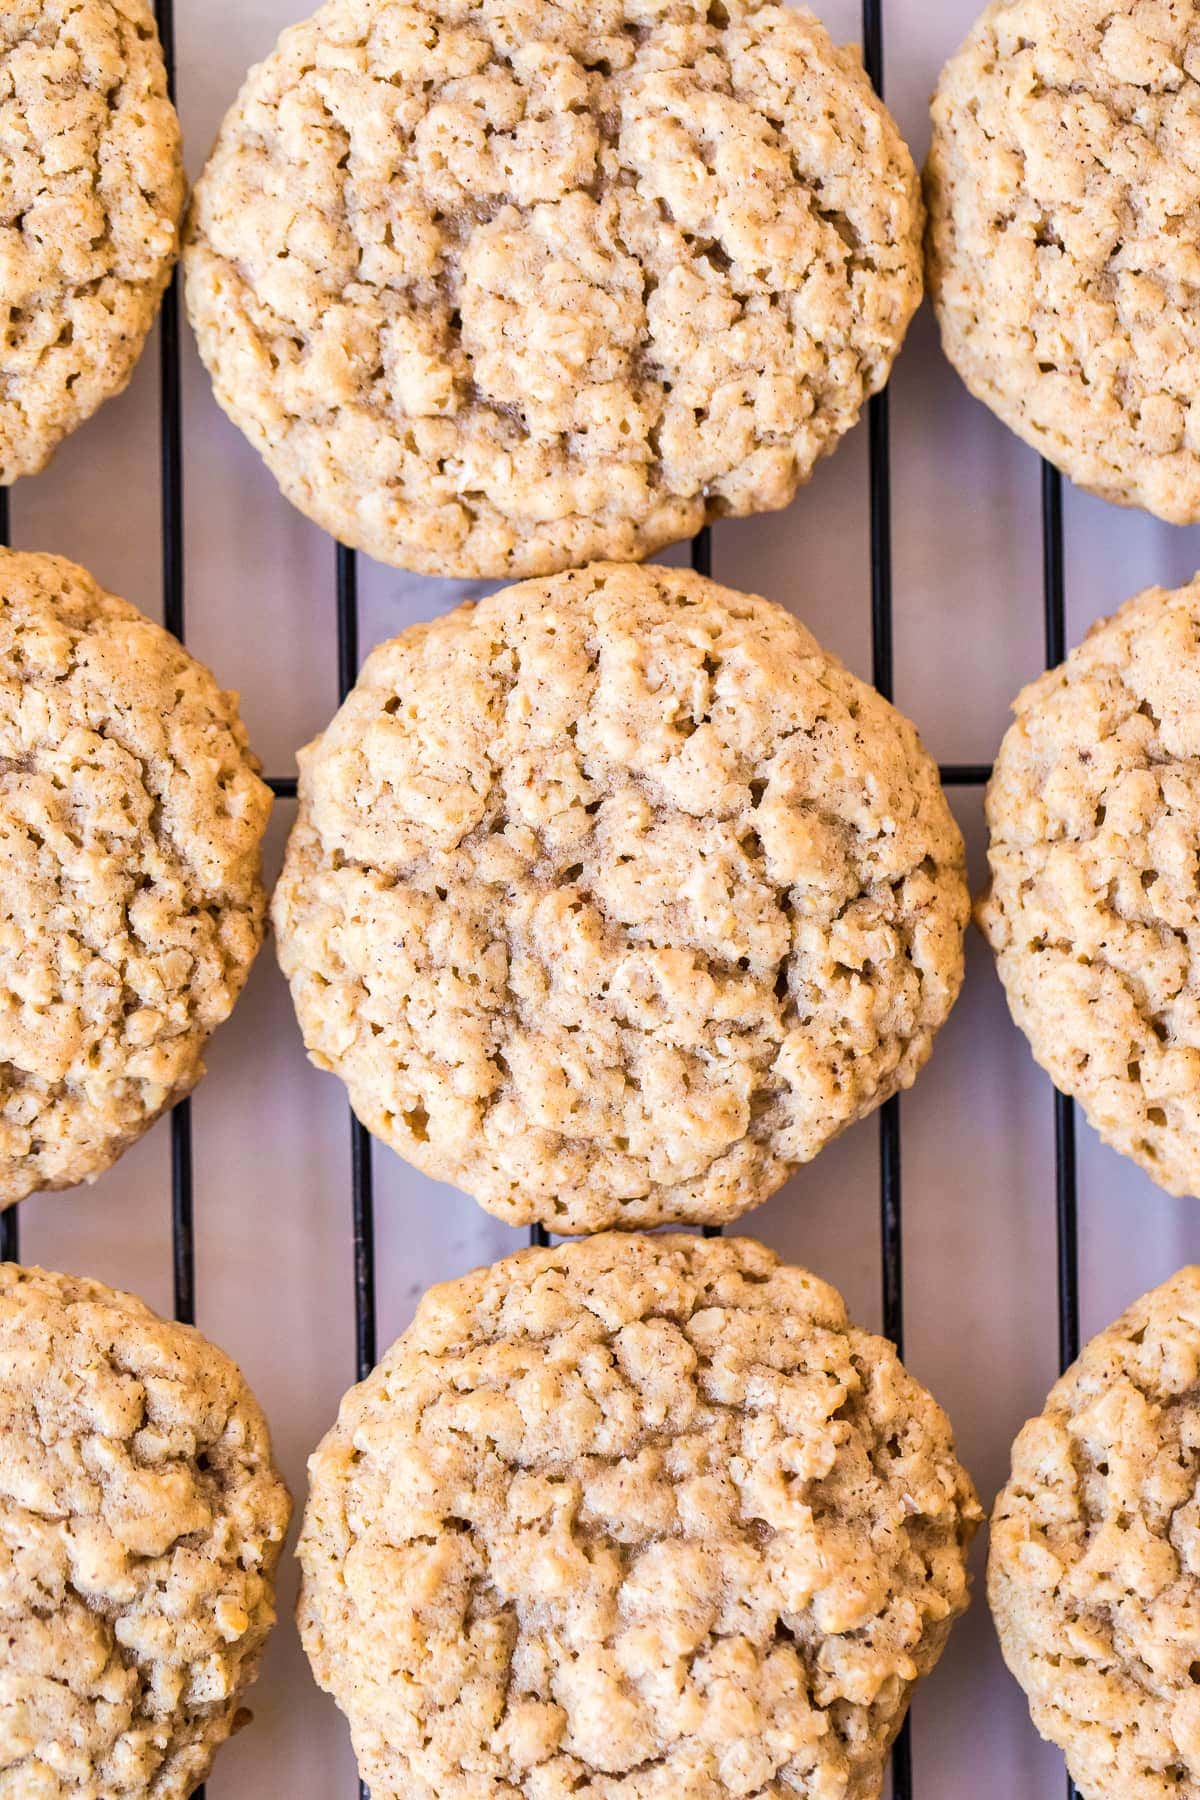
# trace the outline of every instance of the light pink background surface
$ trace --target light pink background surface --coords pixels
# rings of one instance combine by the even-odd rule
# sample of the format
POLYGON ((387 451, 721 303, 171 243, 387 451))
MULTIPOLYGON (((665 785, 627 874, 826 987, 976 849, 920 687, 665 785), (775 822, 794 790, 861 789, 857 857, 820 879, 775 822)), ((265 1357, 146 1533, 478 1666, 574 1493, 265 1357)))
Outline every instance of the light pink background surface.
MULTIPOLYGON (((972 933, 965 992, 929 1067, 903 1106, 907 1361, 951 1412, 963 1457, 990 1504, 1019 1424, 1038 1407, 1056 1371, 1051 1092, 1008 1020, 989 959, 972 933)), ((348 1129, 340 1085, 308 1068, 283 984, 268 949, 235 1016, 216 1039, 195 1108, 199 1323, 241 1362, 267 1410, 290 1486, 303 1498, 305 1462, 353 1375, 348 1129)), ((941 357, 927 307, 919 315, 892 384, 897 697, 941 760, 990 760, 1017 687, 1036 672, 1042 654, 1037 460, 964 393, 941 357)), ((190 341, 185 342, 187 640, 227 684, 239 687, 252 739, 272 775, 292 772, 296 747, 324 725, 335 703, 333 547, 280 499, 267 472, 216 408, 190 341)), ((159 611, 157 358, 152 345, 129 392, 69 442, 46 474, 13 491, 14 542, 71 555, 148 612, 159 611)), ((869 674, 866 428, 862 426, 784 514, 717 528, 716 576, 786 603, 861 673, 869 674)), ((1019 1692, 1004 1673, 980 1590, 914 1709, 915 1792, 925 1800, 1047 1800, 1062 1793, 1061 1761, 1034 1737, 1019 1692)), ((133 1288, 163 1310, 170 1306, 169 1133, 163 1123, 94 1189, 34 1200, 22 1213, 22 1256, 133 1288)), ((208 1791, 214 1800, 329 1800, 354 1793, 354 1764, 341 1718, 310 1681, 290 1619, 295 1570, 288 1556, 282 1615, 254 1701, 256 1723, 223 1752, 208 1791)), ((1172 1201, 1080 1127, 1083 1321, 1088 1334, 1200 1251, 1199 1203, 1172 1201)), ((861 1322, 880 1322, 875 1122, 856 1127, 747 1222, 755 1233, 838 1284, 861 1322)), ((424 1287, 505 1252, 523 1241, 449 1188, 437 1189, 383 1150, 376 1157, 381 1345, 400 1332, 424 1287)), ((1177 530, 1072 493, 1066 501, 1069 641, 1141 585, 1190 577, 1200 559, 1200 531, 1177 530)), ((180 102, 193 177, 243 74, 296 14, 287 0, 176 0, 180 102)), ((886 0, 888 98, 918 157, 927 146, 927 99, 941 64, 971 24, 974 0, 886 0)), ((362 563, 363 647, 448 606, 464 589, 362 563)), ((955 796, 978 882, 982 847, 981 794, 955 796)), ((859 36, 857 6, 828 0, 820 10, 840 38, 859 36)), ((278 802, 269 847, 273 873, 294 807, 278 802)))

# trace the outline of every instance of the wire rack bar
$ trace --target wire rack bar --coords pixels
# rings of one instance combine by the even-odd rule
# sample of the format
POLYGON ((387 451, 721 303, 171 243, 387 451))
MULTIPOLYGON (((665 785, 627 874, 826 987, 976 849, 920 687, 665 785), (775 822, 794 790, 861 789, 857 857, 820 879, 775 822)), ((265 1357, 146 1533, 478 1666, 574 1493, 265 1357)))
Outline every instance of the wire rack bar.
MULTIPOLYGON (((184 522, 179 278, 176 270, 164 296, 159 321, 160 437, 160 481, 163 623, 182 644, 185 634, 184 522)), ((194 1324, 196 1315, 194 1197, 191 1100, 186 1096, 171 1111, 171 1204, 174 1311, 182 1323, 194 1324)), ((175 41, 173 0, 155 0, 155 12, 161 41, 169 96, 175 101, 175 41)), ((205 1787, 195 1789, 196 1800, 204 1800, 205 1787)))
MULTIPOLYGON (((872 684, 889 700, 894 693, 892 545, 891 538, 890 423, 887 390, 870 400, 868 434, 871 579, 872 684)), ((901 1138, 900 1099, 895 1094, 880 1109, 880 1207, 883 1331, 903 1356, 904 1342, 901 1138)), ((907 1732, 897 1742, 893 1771, 893 1800, 907 1800, 911 1792, 911 1751, 907 1732)), ((880 7, 864 0, 864 44, 874 43, 876 56, 882 57, 880 7)), ((878 86, 879 75, 871 69, 878 86)))
MULTIPOLYGON (((1080 1346, 1077 1185, 1074 1100, 1056 1091, 1054 1098, 1055 1138, 1055 1189, 1057 1244, 1057 1284, 1060 1367, 1065 1367, 1076 1359, 1080 1346)), ((1041 479, 1045 653, 1048 667, 1063 661, 1067 651, 1065 613, 1065 565, 1061 474, 1043 461, 1041 479)))
POLYGON ((1073 1099, 1055 1090, 1056 1217, 1057 1229, 1057 1275, 1059 1294, 1059 1362, 1064 1369, 1077 1359, 1080 1349, 1080 1323, 1078 1263, 1077 1182, 1076 1176, 1075 1109, 1073 1099))
MULTIPOLYGON (((1059 1366, 1065 1369, 1078 1355, 1080 1342, 1077 1189, 1074 1101, 1068 1096, 1054 1090, 1056 1256, 1059 1366)), ((1041 496, 1045 656, 1048 668, 1061 662, 1066 655, 1065 566, 1061 474, 1044 460, 1041 467, 1041 496)), ((1068 1800, 1078 1800, 1077 1789, 1068 1776, 1066 1786, 1068 1800)))
MULTIPOLYGON (((19 1236, 18 1207, 12 1206, 0 1213, 0 1261, 14 1262, 19 1260, 19 1236)), ((10 545, 10 496, 8 487, 0 487, 0 547, 10 545)))
MULTIPOLYGON (((890 427, 887 389, 870 399, 868 422, 869 513, 871 580, 872 684, 890 701, 894 692, 893 621, 893 584, 891 518, 890 427)), ((880 1165, 884 1332, 903 1354, 900 1120, 898 1096, 880 1108, 880 1165)), ((883 31, 882 0, 863 0, 864 63, 879 95, 883 92, 883 31)))
MULTIPOLYGON (((705 525, 692 539, 690 545, 690 561, 693 571, 705 577, 711 577, 713 573, 713 535, 711 527, 705 525)), ((701 1235, 706 1238, 714 1238, 722 1235, 721 1225, 706 1224, 701 1227, 701 1235)))
MULTIPOLYGON (((938 769, 943 786, 964 787, 985 786, 991 777, 992 766, 987 763, 943 764, 938 769)), ((297 776, 267 777, 266 783, 275 798, 293 799, 297 797, 298 785, 297 776)))
MULTIPOLYGON (((370 1135, 351 1109, 349 1113, 351 1160, 351 1176, 356 1375, 361 1382, 370 1373, 377 1359, 376 1263, 375 1244, 373 1168, 370 1135)), ((359 615, 356 553, 339 543, 335 548, 335 581, 337 628, 337 658, 339 701, 344 700, 357 679, 359 656, 359 615)), ((368 1787, 361 1780, 357 1783, 360 1800, 370 1800, 368 1787)), ((296 786, 292 783, 272 783, 274 791, 296 786)))
MULTIPOLYGON (((870 543, 872 680, 875 687, 889 700, 894 695, 893 592, 889 397, 886 389, 870 399, 868 414, 869 530, 870 543)), ((904 1348, 901 1114, 898 1094, 886 1101, 880 1110, 879 1143, 879 1190, 883 1334, 894 1342, 901 1357, 904 1348)), ((865 69, 881 99, 884 91, 884 0, 862 0, 863 57, 865 69)), ((906 1715, 894 1747, 892 1761, 892 1800, 911 1800, 914 1793, 910 1720, 906 1715)))
POLYGON ((1066 654, 1065 601, 1065 566, 1061 474, 1053 466, 1043 461, 1041 468, 1041 500, 1043 567, 1044 637, 1046 665, 1050 668, 1062 661, 1066 654))
MULTIPOLYGON (((183 642, 185 634, 184 522, 179 292, 177 274, 164 295, 159 323, 160 453, 163 618, 166 629, 183 642)), ((171 1114, 171 1190, 174 1305, 176 1316, 185 1323, 194 1323, 196 1310, 193 1169, 191 1103, 187 1097, 176 1105, 171 1114)), ((155 0, 169 94, 175 100, 175 44, 173 0, 155 0)))
MULTIPOLYGON (((377 1359, 377 1330, 373 1167, 370 1135, 351 1110, 350 1116, 351 1152, 352 1214, 357 1379, 362 1380, 369 1374, 377 1359)), ((359 657, 359 625, 357 559, 355 552, 340 544, 336 548, 337 653, 339 699, 343 701, 357 680, 359 657)))

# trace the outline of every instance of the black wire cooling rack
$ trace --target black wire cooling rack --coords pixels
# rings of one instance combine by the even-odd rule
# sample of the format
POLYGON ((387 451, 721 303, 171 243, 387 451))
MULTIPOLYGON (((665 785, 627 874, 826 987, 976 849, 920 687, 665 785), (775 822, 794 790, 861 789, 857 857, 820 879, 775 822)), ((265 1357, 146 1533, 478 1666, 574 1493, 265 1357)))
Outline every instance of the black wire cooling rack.
MULTIPOLYGON (((176 276, 164 297, 160 323, 160 481, 163 617, 166 628, 183 641, 185 629, 184 524, 179 288, 176 276)), ((894 683, 889 395, 885 390, 870 401, 868 420, 871 653, 873 685, 891 700, 894 683)), ((1055 1091, 1055 1197, 1059 1358, 1064 1368, 1079 1352, 1079 1297, 1074 1101, 1055 1091)), ((350 1186, 357 1379, 364 1379, 377 1361, 374 1207, 371 1139, 364 1126, 350 1114, 350 1186)), ((898 1095, 881 1106, 879 1117, 879 1190, 883 1332, 904 1355, 901 1103, 898 1095)), ((193 1324, 196 1311, 191 1102, 184 1098, 171 1112, 171 1198, 174 1308, 177 1319, 193 1324)), ((1066 655, 1064 546, 1061 476, 1043 463, 1041 487, 1044 628, 1046 665, 1056 665, 1066 655)), ((356 552, 337 544, 334 561, 339 698, 344 698, 356 680, 360 658, 356 552)), ((883 90, 885 0, 862 0, 863 55, 866 69, 880 94, 883 90)), ((913 1800, 915 1789, 910 1730, 907 1718, 892 1753, 892 1800, 913 1800)), ((155 6, 171 95, 175 92, 174 0, 156 0, 155 6)), ((984 786, 991 772, 987 764, 942 764, 940 775, 946 787, 971 788, 984 786)), ((0 1260, 16 1261, 19 1254, 18 1208, 0 1213, 0 1260)), ((705 527, 691 543, 691 566, 704 575, 712 572, 711 530, 705 527)), ((0 488, 0 544, 10 542, 8 491, 0 488)), ((297 786, 295 775, 268 781, 277 798, 294 798, 297 786)), ((529 1237, 536 1246, 549 1242, 543 1226, 533 1226, 529 1237)), ((1076 1800, 1076 1789, 1067 1781, 1068 1800, 1076 1800)), ((369 1800, 367 1788, 359 1783, 360 1800, 369 1800)))

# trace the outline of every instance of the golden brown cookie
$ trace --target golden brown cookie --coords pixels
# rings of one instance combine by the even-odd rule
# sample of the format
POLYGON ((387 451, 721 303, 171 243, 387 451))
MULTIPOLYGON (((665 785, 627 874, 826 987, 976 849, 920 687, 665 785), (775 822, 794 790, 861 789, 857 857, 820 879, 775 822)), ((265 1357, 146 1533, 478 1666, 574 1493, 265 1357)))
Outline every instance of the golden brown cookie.
POLYGON ((185 191, 178 120, 171 104, 152 7, 144 0, 8 0, 0 9, 0 469, 0 485, 41 470, 61 440, 128 383, 176 259, 185 191))
POLYGON ((247 77, 196 192, 186 262, 189 313, 220 404, 261 452, 289 500, 340 539, 390 563, 442 575, 510 577, 546 573, 596 558, 639 559, 717 517, 783 507, 883 384, 921 294, 920 191, 910 155, 852 53, 837 49, 810 12, 752 0, 678 0, 657 10, 620 0, 565 7, 551 1, 331 0, 247 77))
POLYGON ((560 1233, 678 1221, 727 1221, 760 1202, 843 1128, 914 1079, 959 989, 967 904, 961 838, 913 725, 821 648, 783 608, 676 569, 596 564, 587 570, 520 584, 378 647, 328 731, 301 754, 301 804, 273 905, 278 949, 312 1060, 342 1075, 362 1122, 426 1173, 454 1182, 511 1224, 538 1220, 560 1233))
POLYGON ((925 180, 929 208, 928 279, 946 353, 973 394, 1074 481, 1113 502, 1141 506, 1176 524, 1200 519, 1200 115, 1200 12, 1193 0, 1145 0, 1115 7, 1106 0, 994 0, 943 72, 933 104, 933 140, 925 180))
POLYGON ((99 587, 86 571, 57 557, 0 551, 0 1207, 38 1189, 68 1186, 101 1173, 203 1074, 203 1047, 240 993, 264 932, 266 899, 260 876, 260 845, 271 803, 236 710, 236 700, 163 629, 99 587))
POLYGON ((1011 1480, 997 1499, 991 1530, 989 1597, 1007 1664, 1026 1692, 1038 1731, 1062 1748, 1084 1800, 1154 1800, 1200 1793, 1200 1293, 1200 1269, 1192 1266, 1145 1296, 1095 1339, 1051 1391, 1043 1414, 1026 1425, 1014 1444, 1011 1480))
POLYGON ((5 1264, 0 1265, 0 1795, 6 1800, 183 1800, 205 1778, 216 1750, 236 1726, 243 1692, 254 1679, 274 1614, 274 1575, 291 1507, 273 1463, 266 1424, 237 1367, 193 1329, 161 1320, 138 1299, 88 1280, 5 1264))
POLYGON ((1200 578, 1178 590, 1149 589, 1096 626, 1063 663, 1024 689, 1014 704, 1015 719, 1000 748, 988 794, 990 888, 979 909, 980 924, 992 945, 1013 1016, 1058 1088, 1078 1098, 1094 1128, 1173 1194, 1200 1193, 1200 901, 1196 854, 1200 825, 1200 578))
POLYGON ((795 1793, 875 1798, 915 1680, 933 1666, 967 1597, 965 1553, 980 1513, 943 1412, 902 1367, 891 1344, 851 1327, 835 1290, 752 1241, 608 1234, 582 1242, 519 1254, 426 1294, 408 1331, 342 1405, 337 1424, 310 1460, 310 1492, 301 1539, 300 1629, 318 1680, 348 1713, 362 1775, 376 1800, 463 1800, 487 1792, 524 1800, 563 1800, 582 1793, 646 1800, 795 1793))

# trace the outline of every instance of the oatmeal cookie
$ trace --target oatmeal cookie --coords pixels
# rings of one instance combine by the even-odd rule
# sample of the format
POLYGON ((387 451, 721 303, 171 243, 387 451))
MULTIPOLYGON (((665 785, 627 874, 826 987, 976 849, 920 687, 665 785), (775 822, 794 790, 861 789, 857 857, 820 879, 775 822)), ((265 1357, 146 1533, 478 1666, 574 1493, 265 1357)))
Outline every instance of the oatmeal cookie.
POLYGON ((1115 7, 1106 0, 994 0, 943 73, 933 104, 933 139, 925 180, 929 209, 928 278, 946 353, 973 394, 1074 481, 1113 502, 1141 506, 1175 524, 1200 520, 1200 8, 1191 0, 1145 0, 1115 7))
POLYGON ((1026 1692, 1038 1731, 1062 1748, 1084 1800, 1154 1800, 1200 1793, 1200 1439, 1200 1268, 1192 1266, 1144 1297, 1090 1343, 1050 1394, 1043 1415, 1026 1425, 1014 1444, 1012 1478, 997 1500, 991 1530, 988 1594, 1006 1661, 1026 1692))
POLYGON ((233 1007, 263 936, 266 900, 260 876, 260 844, 271 804, 231 696, 160 627, 100 588, 86 571, 57 557, 0 551, 0 1207, 38 1189, 67 1186, 99 1174, 203 1073, 204 1042, 233 1007))
POLYGON ((237 1367, 192 1329, 161 1320, 138 1299, 89 1280, 0 1264, 0 1800, 182 1800, 205 1778, 215 1751, 238 1725, 241 1695, 254 1679, 274 1614, 274 1575, 291 1507, 273 1464, 266 1424, 237 1367))
POLYGON ((144 0, 6 0, 0 11, 0 443, 0 486, 41 469, 64 437, 127 384, 156 313, 177 254, 185 191, 178 120, 171 102, 152 7, 144 0))
POLYGON ((674 568, 596 565, 508 589, 381 645, 326 733, 301 754, 300 807, 273 905, 278 950, 313 1061, 342 1075, 361 1121, 427 1174, 454 1182, 511 1224, 539 1220, 559 1233, 677 1221, 727 1221, 764 1199, 840 1130, 915 1078, 959 989, 967 905, 961 837, 913 725, 835 660, 781 607, 674 568))
POLYGON ((361 1772, 375 1800, 470 1800, 486 1792, 519 1800, 720 1800, 782 1792, 874 1800, 915 1680, 932 1667, 968 1597, 964 1555, 980 1512, 943 1413, 883 1340, 851 1327, 835 1290, 752 1241, 608 1234, 571 1245, 525 1252, 432 1291, 376 1371, 344 1398, 337 1423, 310 1461, 310 1492, 301 1539, 300 1631, 317 1677, 349 1715, 361 1772))
POLYGON ((979 910, 979 921, 994 950, 1012 1014, 1057 1087, 1078 1098, 1094 1128, 1173 1194, 1200 1194, 1200 905, 1196 848, 1200 832, 1200 578, 1179 590, 1148 589, 1098 625, 1062 663, 1019 694, 987 794, 991 887, 979 910))
POLYGON ((334 535, 384 561, 442 575, 511 577, 547 573, 596 558, 639 559, 717 517, 783 507, 883 384, 921 294, 921 197, 911 157, 852 52, 837 49, 810 13, 756 0, 676 0, 647 8, 638 0, 464 0, 331 0, 251 73, 224 124, 194 200, 186 259, 188 307, 220 404, 262 454, 289 500, 334 535))

